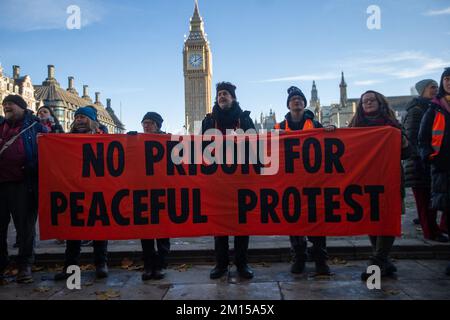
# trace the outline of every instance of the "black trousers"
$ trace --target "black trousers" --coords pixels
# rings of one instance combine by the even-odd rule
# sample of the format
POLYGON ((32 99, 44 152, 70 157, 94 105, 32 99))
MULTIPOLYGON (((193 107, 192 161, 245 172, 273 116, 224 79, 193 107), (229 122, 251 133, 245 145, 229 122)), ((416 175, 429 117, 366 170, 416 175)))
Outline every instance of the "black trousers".
MULTIPOLYGON (((81 250, 81 240, 66 240, 65 262, 65 266, 75 265, 79 265, 79 261, 81 250)), ((93 241, 94 255, 94 263, 96 266, 108 263, 107 262, 107 241, 93 241)))
POLYGON ((21 182, 10 182, 0 183, 0 269, 5 267, 8 262, 8 256, 7 237, 8 227, 12 216, 16 227, 17 237, 19 241, 19 249, 17 262, 19 266, 24 265, 31 265, 34 261, 34 248, 36 232, 35 228, 37 217, 37 205, 35 197, 30 193, 26 181, 21 182))
POLYGON ((144 268, 158 269, 162 269, 167 267, 166 258, 170 251, 170 239, 166 238, 160 239, 142 239, 141 242, 143 253, 144 268), (157 250, 155 250, 155 240, 156 242, 157 250))
MULTIPOLYGON (((242 266, 248 264, 248 257, 247 255, 249 243, 249 236, 234 236, 234 262, 237 267, 242 266)), ((215 243, 216 264, 220 267, 224 268, 228 266, 229 262, 229 236, 221 236, 219 237, 214 237, 215 243)))
POLYGON ((290 240, 292 249, 295 255, 296 259, 298 259, 306 261, 307 257, 307 240, 313 243, 312 252, 312 257, 314 261, 324 261, 328 259, 328 256, 326 246, 326 237, 302 236, 290 236, 290 240))

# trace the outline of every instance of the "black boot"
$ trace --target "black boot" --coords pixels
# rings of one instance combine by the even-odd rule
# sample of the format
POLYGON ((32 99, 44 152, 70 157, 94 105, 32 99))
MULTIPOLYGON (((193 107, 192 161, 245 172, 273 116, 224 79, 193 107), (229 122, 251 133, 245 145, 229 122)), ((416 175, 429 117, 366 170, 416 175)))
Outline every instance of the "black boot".
MULTIPOLYGON (((376 257, 372 257, 369 261, 369 266, 371 265, 375 265, 379 267, 380 268, 381 276, 384 277, 389 277, 394 275, 397 270, 397 269, 389 259, 381 259, 376 257)), ((367 281, 367 279, 373 274, 370 274, 365 271, 361 273, 361 280, 363 281, 367 281)))
POLYGON ((319 261, 315 261, 315 269, 316 275, 320 275, 319 276, 323 275, 327 276, 332 275, 332 274, 326 260, 317 260, 319 261))
POLYGON ((152 278, 152 267, 149 265, 145 264, 144 266, 144 270, 141 277, 143 282, 144 281, 151 280, 152 278))
POLYGON ((165 277, 165 273, 163 272, 161 268, 157 267, 159 268, 154 268, 151 275, 154 280, 160 280, 164 278, 165 277))
POLYGON ((217 265, 211 270, 210 275, 210 279, 216 279, 220 278, 228 272, 228 266, 225 266, 217 265))
POLYGON ((56 273, 54 276, 54 281, 58 281, 67 280, 69 277, 71 275, 66 272, 68 270, 65 268, 60 272, 56 273))
POLYGON ((19 267, 19 271, 16 279, 17 283, 23 283, 21 284, 29 283, 33 283, 34 281, 32 275, 31 265, 26 264, 19 267))
POLYGON ((244 278, 245 279, 251 279, 254 277, 254 273, 252 269, 247 265, 249 264, 244 264, 237 266, 237 271, 240 277, 244 278))
POLYGON ((103 263, 96 266, 96 278, 99 279, 105 278, 108 277, 108 268, 106 264, 107 263, 103 263))
POLYGON ((294 274, 300 274, 304 272, 305 266, 306 265, 305 260, 301 258, 296 255, 294 258, 293 264, 291 266, 290 272, 294 274))

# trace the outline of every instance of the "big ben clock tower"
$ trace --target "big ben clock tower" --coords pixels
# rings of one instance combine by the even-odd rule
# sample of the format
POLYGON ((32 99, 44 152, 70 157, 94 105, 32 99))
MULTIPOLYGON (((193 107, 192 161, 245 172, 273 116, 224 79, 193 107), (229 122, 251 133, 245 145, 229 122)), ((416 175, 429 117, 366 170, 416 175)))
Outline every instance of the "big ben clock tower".
POLYGON ((212 60, 211 53, 204 29, 203 21, 199 13, 197 0, 195 0, 195 6, 194 13, 190 21, 190 33, 184 44, 183 58, 185 85, 185 126, 189 134, 198 133, 194 131, 194 123, 197 121, 202 121, 207 113, 210 113, 212 109, 211 89, 212 71, 212 60))

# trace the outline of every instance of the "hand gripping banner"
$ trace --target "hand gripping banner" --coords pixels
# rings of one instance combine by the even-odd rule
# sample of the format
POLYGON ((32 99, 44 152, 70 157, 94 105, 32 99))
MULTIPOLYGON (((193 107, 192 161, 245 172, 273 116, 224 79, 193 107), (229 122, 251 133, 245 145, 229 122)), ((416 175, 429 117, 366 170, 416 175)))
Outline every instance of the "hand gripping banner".
POLYGON ((131 135, 103 135, 47 134, 39 137, 39 221, 41 239, 98 240, 162 238, 231 235, 306 235, 315 236, 388 235, 399 236, 401 232, 400 154, 401 146, 400 130, 389 127, 341 129, 329 133, 321 129, 281 134, 273 133, 266 135, 249 134, 224 136, 180 136, 147 134, 131 135))

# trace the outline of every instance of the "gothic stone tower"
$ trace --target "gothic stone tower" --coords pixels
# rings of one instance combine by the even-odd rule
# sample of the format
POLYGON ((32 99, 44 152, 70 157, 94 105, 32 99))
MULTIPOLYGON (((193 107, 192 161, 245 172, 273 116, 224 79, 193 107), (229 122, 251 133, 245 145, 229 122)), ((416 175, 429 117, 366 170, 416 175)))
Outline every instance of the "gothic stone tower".
POLYGON ((314 112, 315 116, 318 121, 321 121, 320 102, 319 98, 318 97, 318 91, 314 80, 313 83, 311 93, 310 108, 314 110, 314 112))
POLYGON ((211 53, 204 29, 203 21, 199 13, 198 4, 196 0, 195 5, 194 13, 190 21, 190 34, 184 43, 183 58, 185 85, 185 126, 189 134, 198 133, 194 131, 194 123, 197 121, 202 121, 207 113, 210 113, 212 109, 211 89, 212 73, 212 60, 211 53))

